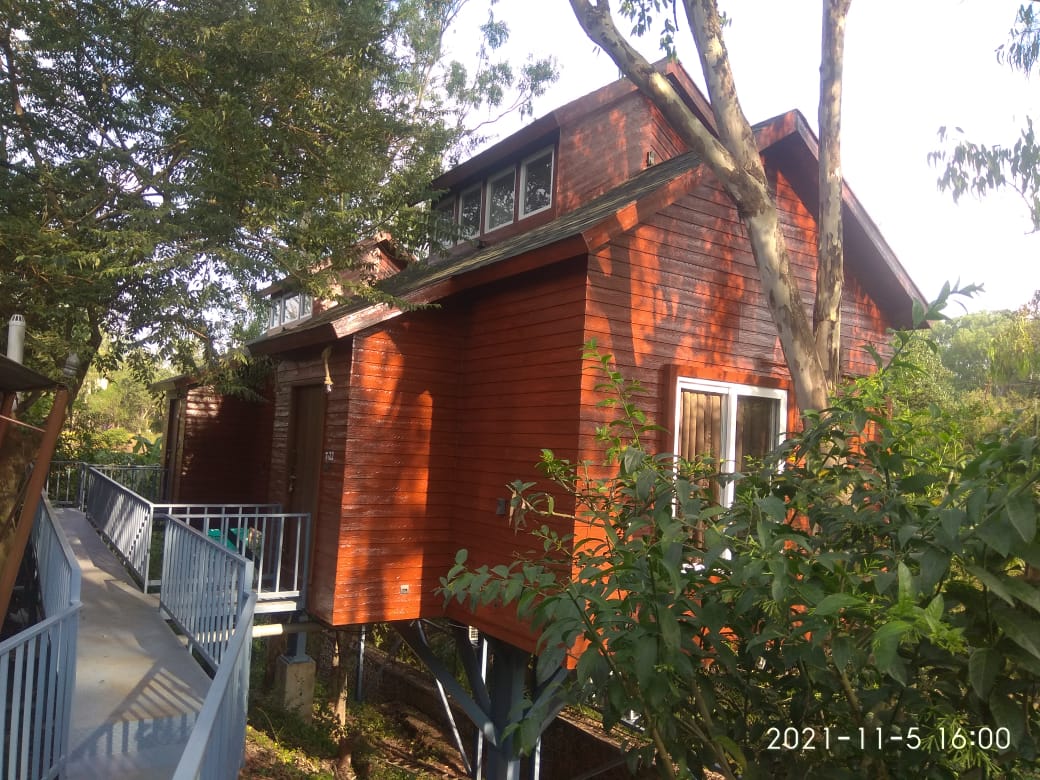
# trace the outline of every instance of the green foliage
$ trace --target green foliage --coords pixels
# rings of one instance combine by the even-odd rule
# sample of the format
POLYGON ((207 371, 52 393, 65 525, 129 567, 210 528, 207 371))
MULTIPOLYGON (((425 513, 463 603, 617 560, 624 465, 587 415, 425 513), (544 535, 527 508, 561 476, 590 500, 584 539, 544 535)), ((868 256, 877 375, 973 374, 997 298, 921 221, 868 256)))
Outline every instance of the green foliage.
POLYGON ((522 108, 556 75, 551 61, 530 62, 519 72, 493 58, 508 32, 500 23, 486 30, 481 66, 475 74, 443 57, 442 39, 466 0, 317 0, 175 0, 105 0, 74 4, 17 0, 5 4, 0 24, 0 60, 6 90, 0 118, 0 320, 22 312, 29 322, 27 354, 35 368, 57 377, 70 351, 82 358, 78 384, 106 337, 116 358, 152 346, 185 372, 207 364, 236 337, 234 324, 259 285, 285 276, 316 294, 328 293, 337 274, 357 266, 358 242, 386 230, 410 250, 426 241, 428 184, 448 156, 468 142, 467 113, 515 94, 522 108))
POLYGON ((1008 425, 1026 433, 1040 433, 1040 418, 1037 413, 1040 397, 1040 318, 1038 314, 1040 299, 1035 295, 1032 300, 1015 311, 979 312, 937 322, 932 325, 934 355, 924 346, 916 347, 921 353, 915 362, 923 370, 909 376, 906 386, 893 381, 894 401, 912 408, 934 403, 942 407, 950 419, 949 430, 957 428, 964 441, 976 441, 986 433, 1008 425))
POLYGON ((59 458, 96 463, 138 465, 159 464, 162 449, 161 434, 164 422, 164 410, 160 398, 153 394, 140 376, 129 368, 119 367, 102 374, 92 369, 68 414, 59 445, 59 458))
MULTIPOLYGON (((620 416, 601 433, 608 467, 569 463, 546 451, 541 465, 561 490, 573 495, 578 505, 574 535, 559 534, 546 520, 558 516, 551 496, 514 484, 514 517, 534 527, 543 555, 493 567, 467 568, 465 550, 442 584, 446 596, 476 604, 509 603, 541 630, 539 664, 549 669, 569 659, 576 666, 567 693, 576 701, 595 702, 609 729, 630 712, 637 713, 647 741, 633 746, 669 777, 702 777, 708 768, 729 777, 894 778, 1037 777, 1040 676, 1040 544, 1037 530, 1040 439, 1008 431, 989 434, 970 447, 936 446, 949 420, 938 406, 887 412, 890 391, 910 369, 920 334, 900 334, 892 363, 848 388, 766 461, 738 476, 735 504, 725 509, 712 503, 715 464, 682 462, 649 452, 633 386, 609 368, 604 386, 620 416), (1010 746, 1005 751, 987 744, 994 734, 1010 746)), ((936 308, 918 316, 935 320, 936 308)))
MULTIPOLYGON (((939 132, 940 143, 949 145, 929 155, 929 160, 943 169, 938 182, 940 189, 951 192, 956 201, 967 192, 981 196, 998 189, 1010 188, 1021 196, 1028 209, 1034 228, 1040 229, 1040 149, 1031 118, 1027 117, 1019 138, 1010 145, 987 145, 968 140, 959 127, 951 132, 944 126, 939 132)), ((1027 76, 1031 74, 1037 63, 1037 53, 1040 49, 1040 22, 1031 4, 1023 4, 1019 9, 1007 43, 997 49, 998 59, 1027 76)))

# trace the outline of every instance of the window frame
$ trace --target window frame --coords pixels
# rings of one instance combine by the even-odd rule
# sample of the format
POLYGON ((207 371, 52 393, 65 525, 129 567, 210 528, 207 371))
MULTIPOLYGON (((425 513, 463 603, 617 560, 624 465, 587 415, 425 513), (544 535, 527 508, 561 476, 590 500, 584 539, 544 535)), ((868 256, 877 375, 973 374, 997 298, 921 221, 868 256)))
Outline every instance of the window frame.
POLYGON ((483 227, 484 201, 483 182, 477 182, 477 183, 459 192, 459 217, 458 221, 459 229, 459 240, 462 241, 479 236, 483 227), (475 230, 471 233, 467 232, 466 227, 462 222, 463 212, 463 202, 472 192, 476 192, 476 225, 475 230))
POLYGON ((516 222, 517 204, 517 166, 514 164, 487 178, 486 183, 484 217, 484 233, 489 233, 493 231, 510 225, 516 222), (511 198, 511 208, 509 220, 499 223, 492 223, 491 213, 493 202, 493 193, 494 183, 506 178, 512 177, 511 198))
MULTIPOLYGON (((774 447, 780 445, 786 438, 788 410, 788 389, 767 387, 679 375, 675 378, 674 390, 672 451, 677 459, 681 450, 680 441, 683 391, 688 391, 715 394, 724 396, 722 427, 720 434, 719 472, 725 474, 735 473, 737 465, 735 461, 737 416, 737 401, 741 396, 773 399, 778 401, 774 447)), ((732 505, 736 487, 730 479, 721 486, 720 499, 724 507, 732 505)))
POLYGON ((552 207, 555 181, 555 145, 550 145, 527 157, 521 161, 520 168, 519 185, 517 191, 517 208, 521 219, 540 213, 552 207), (526 194, 527 174, 530 163, 541 159, 547 155, 549 156, 549 200, 547 204, 536 209, 528 211, 526 207, 526 194))
POLYGON ((309 318, 313 315, 314 298, 310 294, 300 291, 286 292, 271 296, 268 311, 268 330, 280 327, 309 318), (292 299, 296 299, 296 316, 290 319, 286 317, 287 303, 292 299))

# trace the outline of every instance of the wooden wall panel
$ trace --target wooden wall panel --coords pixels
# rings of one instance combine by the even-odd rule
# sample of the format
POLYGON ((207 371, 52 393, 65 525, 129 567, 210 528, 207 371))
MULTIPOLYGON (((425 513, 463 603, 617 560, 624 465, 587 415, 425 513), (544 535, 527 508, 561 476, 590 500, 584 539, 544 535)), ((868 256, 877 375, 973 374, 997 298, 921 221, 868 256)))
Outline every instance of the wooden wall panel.
MULTIPOLYGON (((318 484, 318 510, 312 520, 311 573, 308 589, 308 609, 317 616, 327 620, 331 616, 337 560, 336 547, 339 534, 339 497, 337 485, 343 479, 337 472, 344 462, 343 453, 348 424, 347 412, 350 395, 351 340, 347 339, 332 346, 328 359, 332 390, 325 394, 324 431, 320 445, 323 455, 330 452, 333 460, 321 465, 318 484)), ((288 501, 288 469, 294 388, 305 386, 325 385, 325 360, 319 348, 283 356, 278 365, 274 410, 273 443, 271 450, 271 472, 267 500, 285 505, 288 501)))
MULTIPOLYGON (((679 365, 700 378, 751 383, 789 383, 789 377, 742 223, 724 192, 708 178, 695 190, 632 231, 619 237, 590 258, 586 338, 595 337, 603 350, 612 353, 627 377, 640 380, 646 390, 645 404, 659 424, 671 427, 670 410, 661 411, 668 366, 679 365)), ((862 345, 869 343, 885 353, 889 323, 854 278, 847 274, 843 311, 843 360, 845 373, 862 374, 872 369, 872 361, 862 345)), ((810 317, 815 280, 816 226, 812 216, 781 175, 776 183, 792 268, 810 317)), ((606 414, 596 407, 595 377, 583 379, 582 426, 582 457, 598 457, 598 445, 593 441, 594 427, 604 421, 606 414)))
POLYGON ((450 521, 454 497, 452 481, 456 451, 457 383, 462 340, 454 312, 438 310, 410 313, 354 337, 350 374, 351 392, 341 463, 336 463, 337 487, 329 502, 336 504, 337 536, 332 546, 336 559, 331 609, 322 618, 338 625, 414 618, 441 612, 442 599, 434 593, 439 580, 454 559, 455 548, 450 541, 450 521))
POLYGON ((647 153, 652 151, 658 163, 685 151, 685 146, 656 109, 637 91, 617 102, 583 117, 573 124, 561 128, 558 173, 557 195, 560 213, 570 210, 622 183, 647 167, 647 153))
MULTIPOLYGON (((518 533, 498 510, 501 501, 508 505, 510 494, 506 486, 516 480, 541 482, 537 466, 542 448, 550 448, 566 458, 576 456, 581 349, 584 327, 585 262, 583 258, 532 273, 480 292, 469 301, 466 354, 460 387, 459 449, 457 503, 452 525, 454 545, 467 548, 473 565, 509 563, 518 551, 532 550, 537 542, 526 533, 518 533)), ((482 610, 475 617, 463 607, 454 603, 448 612, 458 620, 471 623, 519 646, 533 647, 533 638, 509 610, 482 610)))
POLYGON ((170 500, 181 503, 247 503, 265 501, 272 433, 273 404, 270 400, 254 401, 219 394, 211 387, 192 387, 187 390, 181 406, 182 420, 179 457, 170 500))
MULTIPOLYGON (((516 534, 498 510, 499 499, 508 500, 507 484, 517 479, 534 479, 541 448, 552 447, 573 457, 578 428, 579 366, 584 324, 585 259, 538 271, 443 302, 438 310, 410 313, 354 337, 343 461, 322 484, 329 497, 328 511, 335 511, 330 483, 338 482, 338 535, 333 545, 323 536, 320 545, 331 547, 335 573, 335 589, 317 583, 315 615, 336 625, 444 614, 444 603, 436 588, 462 546, 470 549, 472 561, 497 563, 511 560, 516 549, 532 547, 530 536, 516 534)), ((490 610, 475 617, 460 609, 453 614, 520 643, 532 640, 510 615, 490 610)))

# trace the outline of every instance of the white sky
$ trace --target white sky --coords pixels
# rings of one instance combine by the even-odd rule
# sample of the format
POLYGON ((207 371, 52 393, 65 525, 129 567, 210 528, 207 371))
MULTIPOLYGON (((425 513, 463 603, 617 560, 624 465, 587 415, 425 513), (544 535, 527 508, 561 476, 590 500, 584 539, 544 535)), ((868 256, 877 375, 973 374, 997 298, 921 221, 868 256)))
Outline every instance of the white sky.
MULTIPOLYGON (((1040 287, 1039 236, 1032 233, 1026 208, 1015 193, 964 198, 957 204, 935 187, 939 171, 928 164, 927 154, 939 147, 938 127, 961 127, 970 139, 982 143, 1012 145, 1028 114, 1039 117, 1033 82, 997 62, 993 50, 1006 41, 1020 0, 853 0, 847 26, 842 140, 843 168, 847 181, 925 296, 932 299, 945 281, 983 284, 986 291, 967 303, 968 310, 1018 308, 1040 287)), ((821 17, 821 0, 775 0, 754 2, 722 1, 733 22, 725 33, 743 108, 753 123, 797 107, 816 128, 821 17)), ((534 104, 536 117, 617 78, 616 66, 583 35, 566 0, 499 0, 493 11, 511 27, 509 58, 520 63, 529 51, 537 56, 556 55, 562 72, 559 82, 534 104)), ((698 83, 702 83, 695 51, 679 33, 679 59, 698 83)), ((467 58, 473 39, 462 32, 449 42, 454 57, 467 58)), ((477 24, 486 17, 486 1, 474 0, 465 12, 477 24)), ((637 43, 651 61, 660 58, 654 34, 637 43)), ((501 126, 500 137, 514 131, 520 123, 501 126)))

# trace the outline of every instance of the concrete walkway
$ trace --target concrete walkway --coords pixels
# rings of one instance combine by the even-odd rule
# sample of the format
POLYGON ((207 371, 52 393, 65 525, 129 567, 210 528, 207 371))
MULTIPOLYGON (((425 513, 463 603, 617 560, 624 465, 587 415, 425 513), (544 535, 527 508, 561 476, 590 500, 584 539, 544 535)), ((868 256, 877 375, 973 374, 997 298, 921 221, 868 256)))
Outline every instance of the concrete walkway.
POLYGON ((158 780, 171 778, 211 681, 160 616, 157 597, 143 594, 80 511, 64 508, 57 514, 83 571, 76 677, 67 777, 82 780, 158 780))

